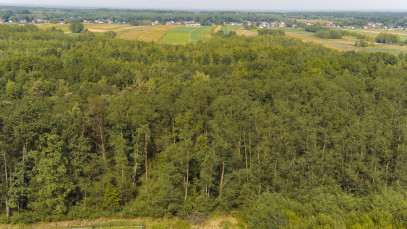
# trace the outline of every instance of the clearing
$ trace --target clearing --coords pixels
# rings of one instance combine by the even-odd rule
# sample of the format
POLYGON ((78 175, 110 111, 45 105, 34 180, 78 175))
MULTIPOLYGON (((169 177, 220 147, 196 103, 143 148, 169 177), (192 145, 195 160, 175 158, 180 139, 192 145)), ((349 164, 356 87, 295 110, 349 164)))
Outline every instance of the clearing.
POLYGON ((212 26, 195 27, 191 27, 183 26, 185 27, 180 27, 172 30, 165 35, 160 41, 160 43, 171 44, 184 44, 191 43, 195 44, 200 40, 207 41, 211 36, 211 31, 216 27, 212 26))

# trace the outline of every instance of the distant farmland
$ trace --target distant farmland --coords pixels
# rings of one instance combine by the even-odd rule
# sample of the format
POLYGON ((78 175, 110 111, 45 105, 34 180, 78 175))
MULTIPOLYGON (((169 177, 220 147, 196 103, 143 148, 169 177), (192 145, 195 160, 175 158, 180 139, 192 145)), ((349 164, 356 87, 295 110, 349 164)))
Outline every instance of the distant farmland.
MULTIPOLYGON (((110 31, 116 32, 118 38, 130 40, 137 40, 150 42, 152 41, 157 42, 165 35, 171 30, 181 27, 183 26, 178 25, 173 25, 169 26, 165 25, 149 26, 139 26, 112 24, 85 24, 85 28, 92 32, 99 33, 110 31)), ((38 28, 45 30, 54 27, 58 29, 62 29, 66 33, 70 33, 69 29, 69 25, 59 24, 37 24, 38 28)))
POLYGON ((211 35, 211 31, 216 27, 213 26, 205 26, 201 27, 182 27, 172 30, 165 35, 160 41, 160 43, 171 44, 184 44, 191 43, 195 44, 200 40, 206 41, 206 40, 210 39, 211 35))

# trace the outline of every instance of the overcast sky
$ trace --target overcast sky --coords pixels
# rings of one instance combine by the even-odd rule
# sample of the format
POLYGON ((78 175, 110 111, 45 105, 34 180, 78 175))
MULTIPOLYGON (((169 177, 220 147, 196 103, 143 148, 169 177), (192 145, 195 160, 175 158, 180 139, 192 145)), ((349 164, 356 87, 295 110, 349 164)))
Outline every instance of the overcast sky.
POLYGON ((407 0, 321 0, 0 0, 0 5, 34 5, 56 7, 86 7, 99 8, 103 7, 108 8, 146 9, 188 9, 201 10, 205 9, 216 10, 241 10, 274 11, 321 11, 325 10, 334 11, 342 11, 346 10, 359 11, 407 11, 407 0))

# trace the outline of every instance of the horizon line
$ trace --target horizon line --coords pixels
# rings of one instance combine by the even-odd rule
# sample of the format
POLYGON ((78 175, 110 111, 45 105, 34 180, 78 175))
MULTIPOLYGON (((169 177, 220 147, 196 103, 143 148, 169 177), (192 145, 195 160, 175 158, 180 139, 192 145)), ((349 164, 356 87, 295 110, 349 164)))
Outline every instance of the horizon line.
POLYGON ((266 10, 262 9, 234 9, 232 8, 228 9, 194 8, 141 8, 143 7, 137 8, 111 7, 86 6, 66 5, 25 4, 12 4, 0 3, 0 7, 26 7, 35 8, 73 9, 98 9, 121 10, 133 10, 135 11, 142 10, 161 11, 159 10, 174 11, 179 11, 202 12, 208 11, 213 12, 221 11, 244 12, 254 12, 281 13, 322 13, 326 12, 343 13, 407 13, 407 9, 399 10, 401 9, 388 9, 384 10, 364 9, 358 9, 348 10, 342 9, 338 10, 328 9, 315 10, 297 9, 270 9, 266 10))

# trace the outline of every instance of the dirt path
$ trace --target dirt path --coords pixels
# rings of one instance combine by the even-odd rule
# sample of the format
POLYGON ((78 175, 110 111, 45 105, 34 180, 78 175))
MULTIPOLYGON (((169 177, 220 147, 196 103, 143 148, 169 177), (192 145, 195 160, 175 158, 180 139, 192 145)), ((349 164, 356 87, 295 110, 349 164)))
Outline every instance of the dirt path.
POLYGON ((195 28, 195 29, 190 31, 189 34, 189 39, 188 43, 191 43, 191 33, 196 30, 200 28, 201 27, 199 27, 195 28))

